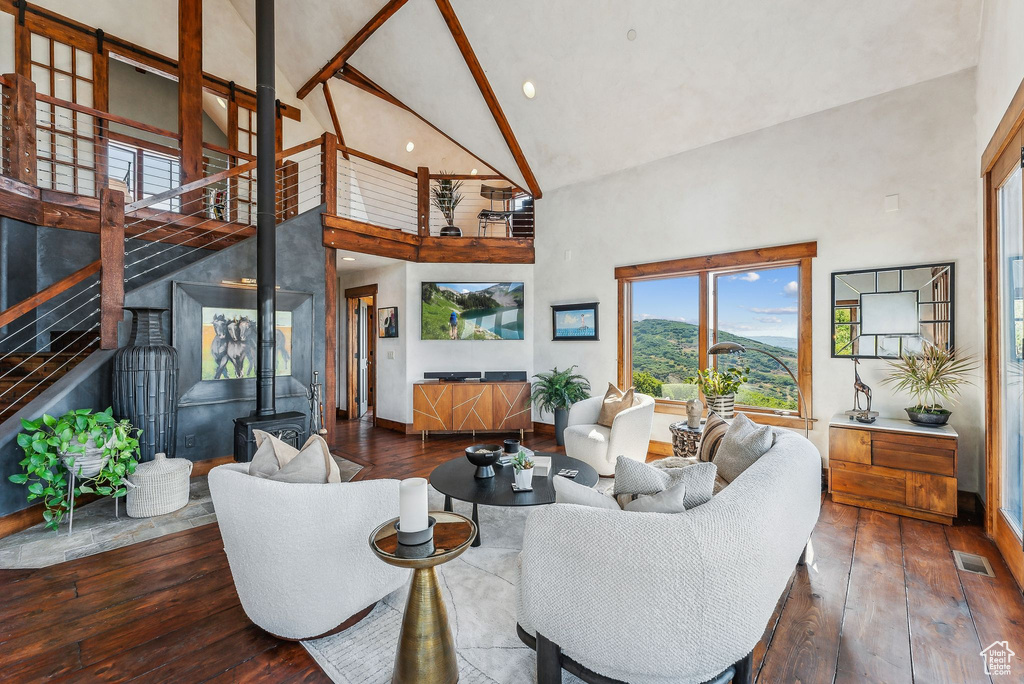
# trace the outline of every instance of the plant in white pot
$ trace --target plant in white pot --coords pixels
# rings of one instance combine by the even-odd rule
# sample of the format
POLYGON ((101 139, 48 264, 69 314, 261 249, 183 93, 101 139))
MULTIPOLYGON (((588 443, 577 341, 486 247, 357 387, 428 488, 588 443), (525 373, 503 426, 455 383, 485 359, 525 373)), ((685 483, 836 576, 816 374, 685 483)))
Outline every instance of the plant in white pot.
POLYGON ((972 384, 970 376, 978 370, 978 364, 973 356, 958 350, 926 343, 920 352, 903 355, 900 359, 889 362, 889 374, 881 381, 899 391, 905 391, 913 397, 915 406, 904 408, 911 421, 918 424, 936 426, 946 424, 951 413, 939 400, 955 405, 964 385, 972 384))
POLYGON ((94 493, 104 496, 123 497, 126 493, 125 477, 136 470, 138 449, 137 431, 127 420, 117 421, 112 416, 112 409, 95 413, 90 409, 73 410, 59 417, 44 415, 35 421, 21 420, 23 431, 16 438, 26 456, 19 462, 22 472, 9 476, 10 482, 27 485, 29 502, 41 498, 44 505, 43 517, 48 528, 56 530, 76 497, 83 493, 94 493), (68 482, 72 472, 79 483, 69 493, 68 482))
POLYGON ((590 397, 591 385, 585 377, 575 372, 576 366, 574 365, 560 372, 556 366, 552 371, 539 373, 534 376, 537 380, 533 385, 530 401, 543 412, 554 414, 556 443, 559 447, 564 445, 563 433, 567 425, 569 408, 575 403, 590 397))
POLYGON ((518 489, 531 489, 534 466, 534 462, 530 456, 524 451, 520 451, 512 460, 512 464, 515 472, 515 483, 518 489))
POLYGON ((747 380, 750 371, 749 367, 730 367, 724 371, 720 371, 716 368, 710 367, 684 380, 688 384, 695 384, 704 395, 707 401, 708 410, 715 413, 725 419, 732 419, 735 414, 735 395, 747 380))

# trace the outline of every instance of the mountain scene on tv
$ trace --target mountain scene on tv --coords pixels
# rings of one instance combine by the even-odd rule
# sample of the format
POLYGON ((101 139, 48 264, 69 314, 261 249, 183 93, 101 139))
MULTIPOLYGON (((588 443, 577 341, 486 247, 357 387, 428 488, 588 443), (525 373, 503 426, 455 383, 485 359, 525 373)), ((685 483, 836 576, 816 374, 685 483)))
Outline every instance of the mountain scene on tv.
MULTIPOLYGON (((694 375, 698 368, 698 328, 696 324, 653 318, 633 321, 632 359, 634 374, 634 383, 639 391, 675 400, 686 400, 698 398, 697 386, 683 383, 684 379, 694 375)), ((742 354, 719 356, 719 369, 750 366, 749 380, 736 396, 736 404, 791 410, 797 410, 797 390, 791 378, 774 360, 762 354, 746 352, 742 354)), ((797 367, 797 339, 782 336, 744 337, 719 330, 718 342, 736 342, 750 349, 763 349, 778 356, 795 372, 797 367)))
POLYGON ((524 340, 524 287, 522 282, 484 283, 460 283, 422 282, 421 287, 421 340, 524 340))

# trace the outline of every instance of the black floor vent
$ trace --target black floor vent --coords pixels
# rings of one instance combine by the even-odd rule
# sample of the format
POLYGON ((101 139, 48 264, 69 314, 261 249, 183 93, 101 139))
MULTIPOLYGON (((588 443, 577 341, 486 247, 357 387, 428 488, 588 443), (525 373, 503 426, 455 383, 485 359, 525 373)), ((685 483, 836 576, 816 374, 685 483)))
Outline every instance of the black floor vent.
POLYGON ((982 556, 959 551, 953 551, 956 564, 959 570, 990 577, 995 577, 994 573, 988 559, 982 556))

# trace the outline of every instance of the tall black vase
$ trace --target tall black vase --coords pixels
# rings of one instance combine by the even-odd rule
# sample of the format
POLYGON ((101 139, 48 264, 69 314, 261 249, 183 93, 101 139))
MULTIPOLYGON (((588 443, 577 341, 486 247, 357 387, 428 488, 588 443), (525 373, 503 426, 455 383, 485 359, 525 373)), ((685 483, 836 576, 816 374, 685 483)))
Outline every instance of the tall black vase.
POLYGON ((178 362, 176 349, 164 342, 161 329, 161 315, 166 309, 159 308, 125 307, 133 315, 130 338, 127 345, 118 349, 113 359, 113 409, 116 417, 129 419, 133 426, 142 430, 139 440, 141 461, 151 461, 156 453, 163 452, 170 458, 175 457, 177 418, 177 390, 178 362))

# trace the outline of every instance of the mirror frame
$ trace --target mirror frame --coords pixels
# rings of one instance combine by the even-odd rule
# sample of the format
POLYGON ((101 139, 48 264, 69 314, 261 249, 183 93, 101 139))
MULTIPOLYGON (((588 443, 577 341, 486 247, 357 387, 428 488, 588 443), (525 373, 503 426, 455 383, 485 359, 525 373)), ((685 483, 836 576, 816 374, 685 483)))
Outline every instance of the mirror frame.
MULTIPOLYGON (((876 341, 873 354, 856 353, 838 354, 836 348, 836 337, 837 333, 836 310, 850 308, 836 304, 836 285, 840 278, 854 275, 873 274, 876 285, 876 289, 871 294, 910 292, 918 292, 921 288, 905 289, 903 285, 903 272, 926 268, 947 268, 949 275, 949 300, 939 300, 935 303, 948 304, 949 310, 948 319, 920 319, 920 308, 918 315, 918 327, 940 323, 946 323, 949 327, 947 348, 953 349, 955 345, 955 262, 938 262, 932 263, 905 265, 833 272, 831 276, 831 296, 830 301, 831 319, 830 358, 849 359, 890 359, 899 358, 898 354, 890 355, 878 354, 878 346, 876 341), (896 290, 877 290, 878 276, 881 272, 898 272, 899 283, 896 290)), ((920 332, 916 335, 896 335, 890 336, 874 335, 866 336, 878 338, 885 337, 897 338, 900 352, 903 350, 904 338, 912 337, 923 338, 920 332)), ((851 345, 862 336, 859 334, 851 338, 851 345)), ((918 306, 933 303, 919 301, 918 306)))

